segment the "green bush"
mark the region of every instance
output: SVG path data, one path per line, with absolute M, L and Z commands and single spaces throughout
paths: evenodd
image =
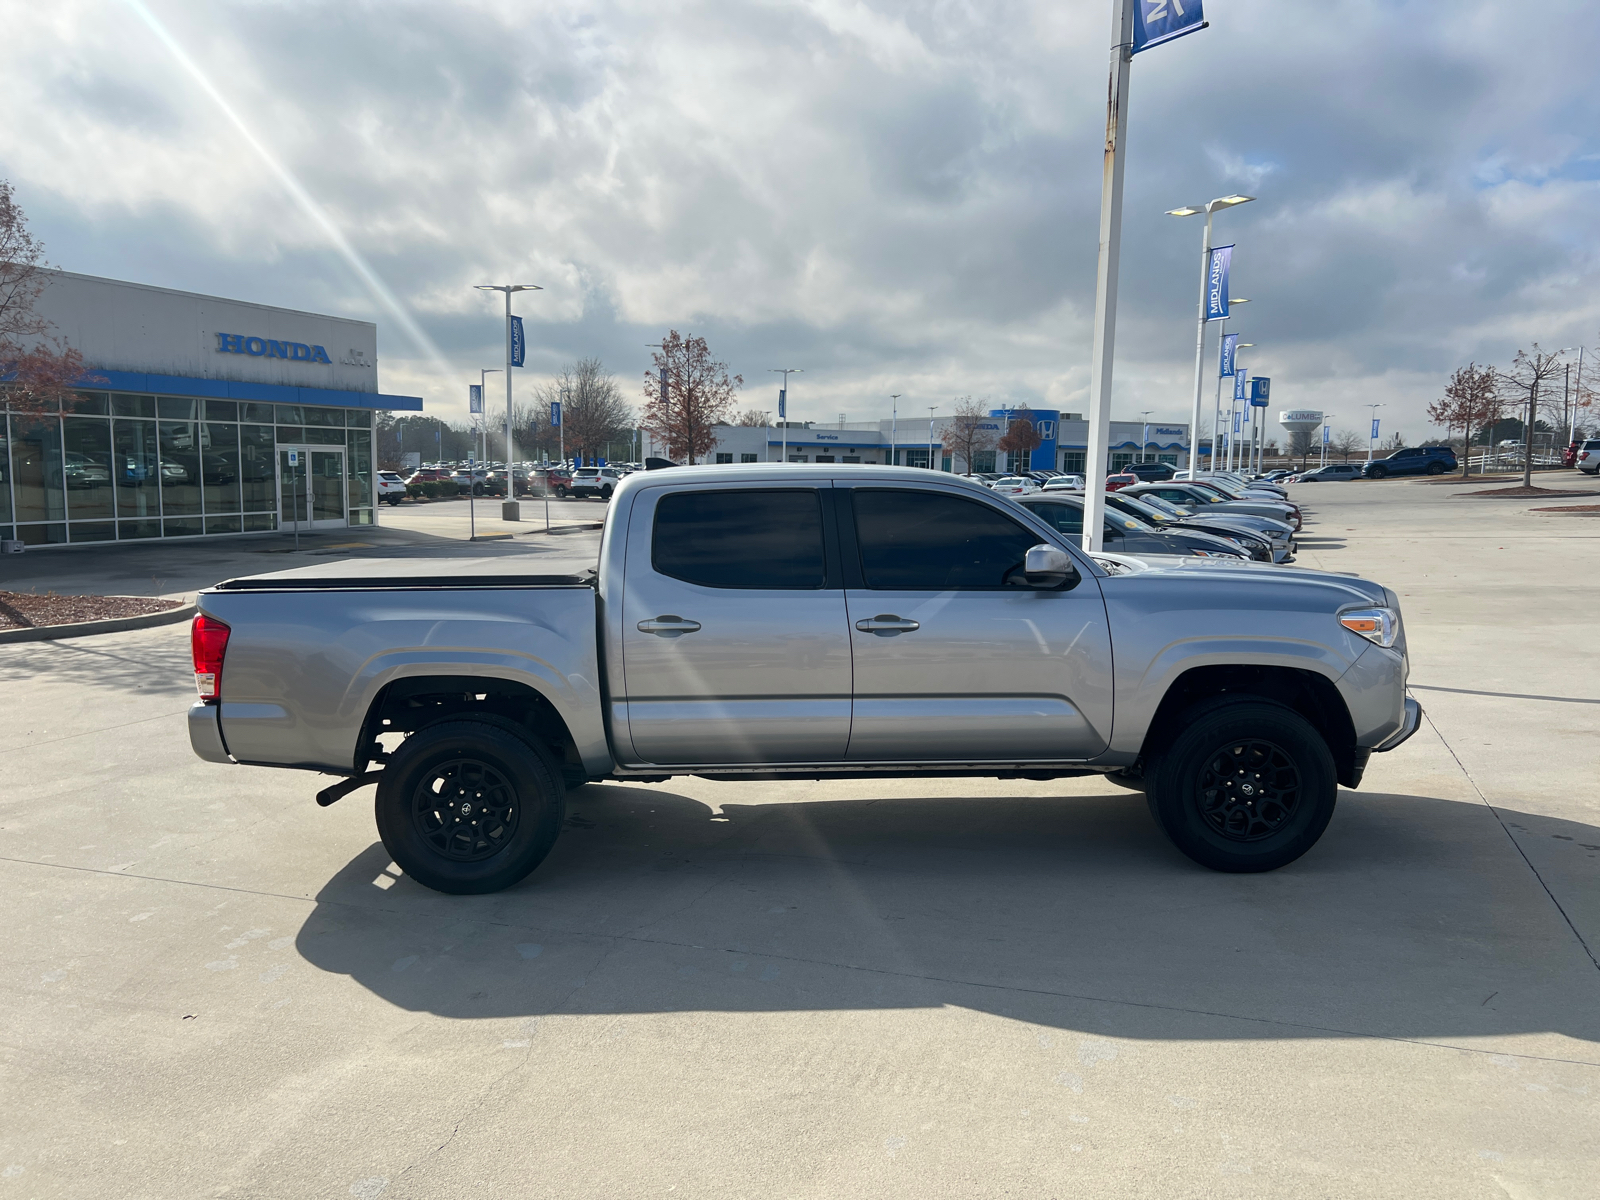
M 441 490 L 441 484 L 436 481 L 426 481 L 421 486 L 422 495 L 427 499 L 431 500 L 439 497 Z
M 406 493 L 407 497 L 415 499 L 425 496 L 425 484 L 420 482 L 406 484 Z
M 442 497 L 453 497 L 459 495 L 461 490 L 459 484 L 452 480 L 445 480 L 437 482 L 438 495 Z

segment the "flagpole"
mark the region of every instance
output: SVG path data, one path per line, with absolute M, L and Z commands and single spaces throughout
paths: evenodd
M 1087 551 L 1103 550 L 1106 475 L 1108 462 L 1110 411 L 1123 201 L 1127 112 L 1136 0 L 1114 0 L 1102 176 L 1102 189 L 1089 397 L 1083 531 L 1083 548 Z

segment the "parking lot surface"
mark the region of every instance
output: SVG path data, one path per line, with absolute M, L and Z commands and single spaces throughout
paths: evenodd
M 373 831 L 370 789 L 318 810 L 311 774 L 205 765 L 190 753 L 182 715 L 192 697 L 185 627 L 0 648 L 8 787 L 0 801 L 0 868 L 13 930 L 1 950 L 6 1023 L 0 1197 L 969 1196 L 1574 1197 L 1593 1195 L 1600 1123 L 1600 805 L 1593 782 L 1600 692 L 1582 663 L 1600 583 L 1600 521 L 1538 510 L 1562 501 L 1471 498 L 1461 488 L 1410 480 L 1300 487 L 1310 514 L 1299 563 L 1382 580 L 1402 595 L 1423 729 L 1399 751 L 1378 757 L 1311 854 L 1267 876 L 1225 876 L 1198 869 L 1164 841 L 1138 795 L 1097 780 L 596 784 L 573 793 L 568 826 L 548 861 L 523 884 L 492 897 L 443 897 L 397 876 Z M 592 556 L 592 532 L 479 546 L 389 520 L 372 545 L 255 556 L 253 570 L 279 569 L 318 554 Z

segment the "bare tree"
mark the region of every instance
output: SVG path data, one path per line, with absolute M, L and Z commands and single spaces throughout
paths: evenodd
M 1453 371 L 1443 397 L 1429 404 L 1427 411 L 1430 421 L 1446 428 L 1447 440 L 1451 430 L 1458 427 L 1463 431 L 1462 471 L 1464 479 L 1470 471 L 1470 459 L 1473 430 L 1488 427 L 1500 418 L 1503 401 L 1493 366 L 1478 367 L 1475 362 Z
M 1300 457 L 1302 469 L 1306 467 L 1313 444 L 1315 431 L 1294 431 L 1290 433 L 1289 446 L 1290 457 Z
M 983 404 L 969 396 L 956 398 L 953 414 L 946 423 L 943 434 L 943 450 L 953 458 L 953 465 L 959 473 L 971 474 L 975 469 L 974 460 L 976 454 L 994 449 L 997 441 L 997 420 L 988 415 Z M 957 462 L 965 465 L 964 472 L 957 466 Z
M 769 414 L 765 411 L 753 409 L 744 410 L 737 414 L 731 422 L 734 426 L 743 427 L 766 427 L 769 423 Z
M 997 448 L 1009 455 L 1020 455 L 1024 464 L 1021 470 L 1027 470 L 1031 460 L 1031 452 L 1040 445 L 1042 440 L 1034 423 L 1030 407 L 1024 405 L 1012 410 L 1005 434 L 997 441 Z
M 630 445 L 633 414 L 614 379 L 598 358 L 587 358 L 563 367 L 553 379 L 535 388 L 533 409 L 530 415 L 534 436 L 541 441 L 541 446 L 557 443 L 562 444 L 568 457 L 599 459 L 605 457 L 609 444 L 626 439 Z M 562 421 L 559 433 L 550 424 L 550 406 L 552 402 L 561 402 Z
M 52 334 L 53 326 L 35 311 L 35 305 L 48 283 L 42 245 L 29 232 L 25 215 L 15 202 L 13 187 L 0 179 L 0 375 L 13 375 L 8 398 L 12 408 L 27 411 L 53 409 L 59 402 L 72 396 L 75 387 L 106 382 L 104 377 L 88 374 L 81 353 Z
M 1531 488 L 1532 459 L 1540 394 L 1550 382 L 1563 374 L 1559 353 L 1542 351 L 1536 342 L 1530 350 L 1519 350 L 1509 371 L 1496 374 L 1502 393 L 1509 401 L 1525 412 L 1523 441 L 1524 455 L 1523 484 Z
M 706 339 L 692 335 L 685 337 L 671 329 L 653 356 L 656 370 L 645 378 L 646 407 L 643 425 L 673 458 L 686 458 L 690 464 L 710 451 L 718 439 L 713 425 L 725 418 L 743 381 L 740 375 L 729 376 L 726 364 L 712 358 Z M 663 370 L 666 386 L 662 387 Z
M 1348 462 L 1352 454 L 1360 450 L 1365 444 L 1368 439 L 1362 437 L 1358 432 L 1350 430 L 1340 430 L 1333 434 L 1329 444 L 1330 452 L 1340 454 L 1343 461 Z

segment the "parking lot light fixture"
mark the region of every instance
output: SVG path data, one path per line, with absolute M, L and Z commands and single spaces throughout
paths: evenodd
M 780 461 L 787 463 L 787 382 L 789 374 L 803 373 L 803 369 L 791 368 L 776 368 L 769 369 L 769 373 L 780 373 L 783 377 L 782 391 L 780 392 L 779 421 L 781 432 L 781 456 Z
M 508 284 L 504 285 L 474 285 L 476 290 L 504 292 L 505 301 L 506 390 L 505 411 L 506 462 L 512 461 L 512 371 L 513 361 L 511 295 L 516 292 L 544 290 L 538 285 Z
M 929 406 L 929 460 L 928 465 L 931 470 L 938 470 L 935 456 L 934 443 L 934 415 L 938 406 Z
M 1369 466 L 1372 461 L 1374 443 L 1376 439 L 1372 426 L 1369 423 L 1369 442 L 1366 462 Z M 1376 422 L 1376 412 L 1377 408 L 1387 406 L 1381 403 L 1370 403 L 1366 405 L 1371 411 L 1371 419 Z
M 1185 206 L 1167 211 L 1167 215 L 1183 217 L 1205 214 L 1197 320 L 1197 336 L 1190 436 L 1189 479 L 1198 478 L 1198 434 L 1200 422 L 1206 324 L 1206 298 L 1208 271 L 1210 265 L 1212 222 L 1214 213 L 1219 210 L 1250 202 L 1256 198 L 1239 194 L 1231 194 L 1207 202 L 1203 207 Z

